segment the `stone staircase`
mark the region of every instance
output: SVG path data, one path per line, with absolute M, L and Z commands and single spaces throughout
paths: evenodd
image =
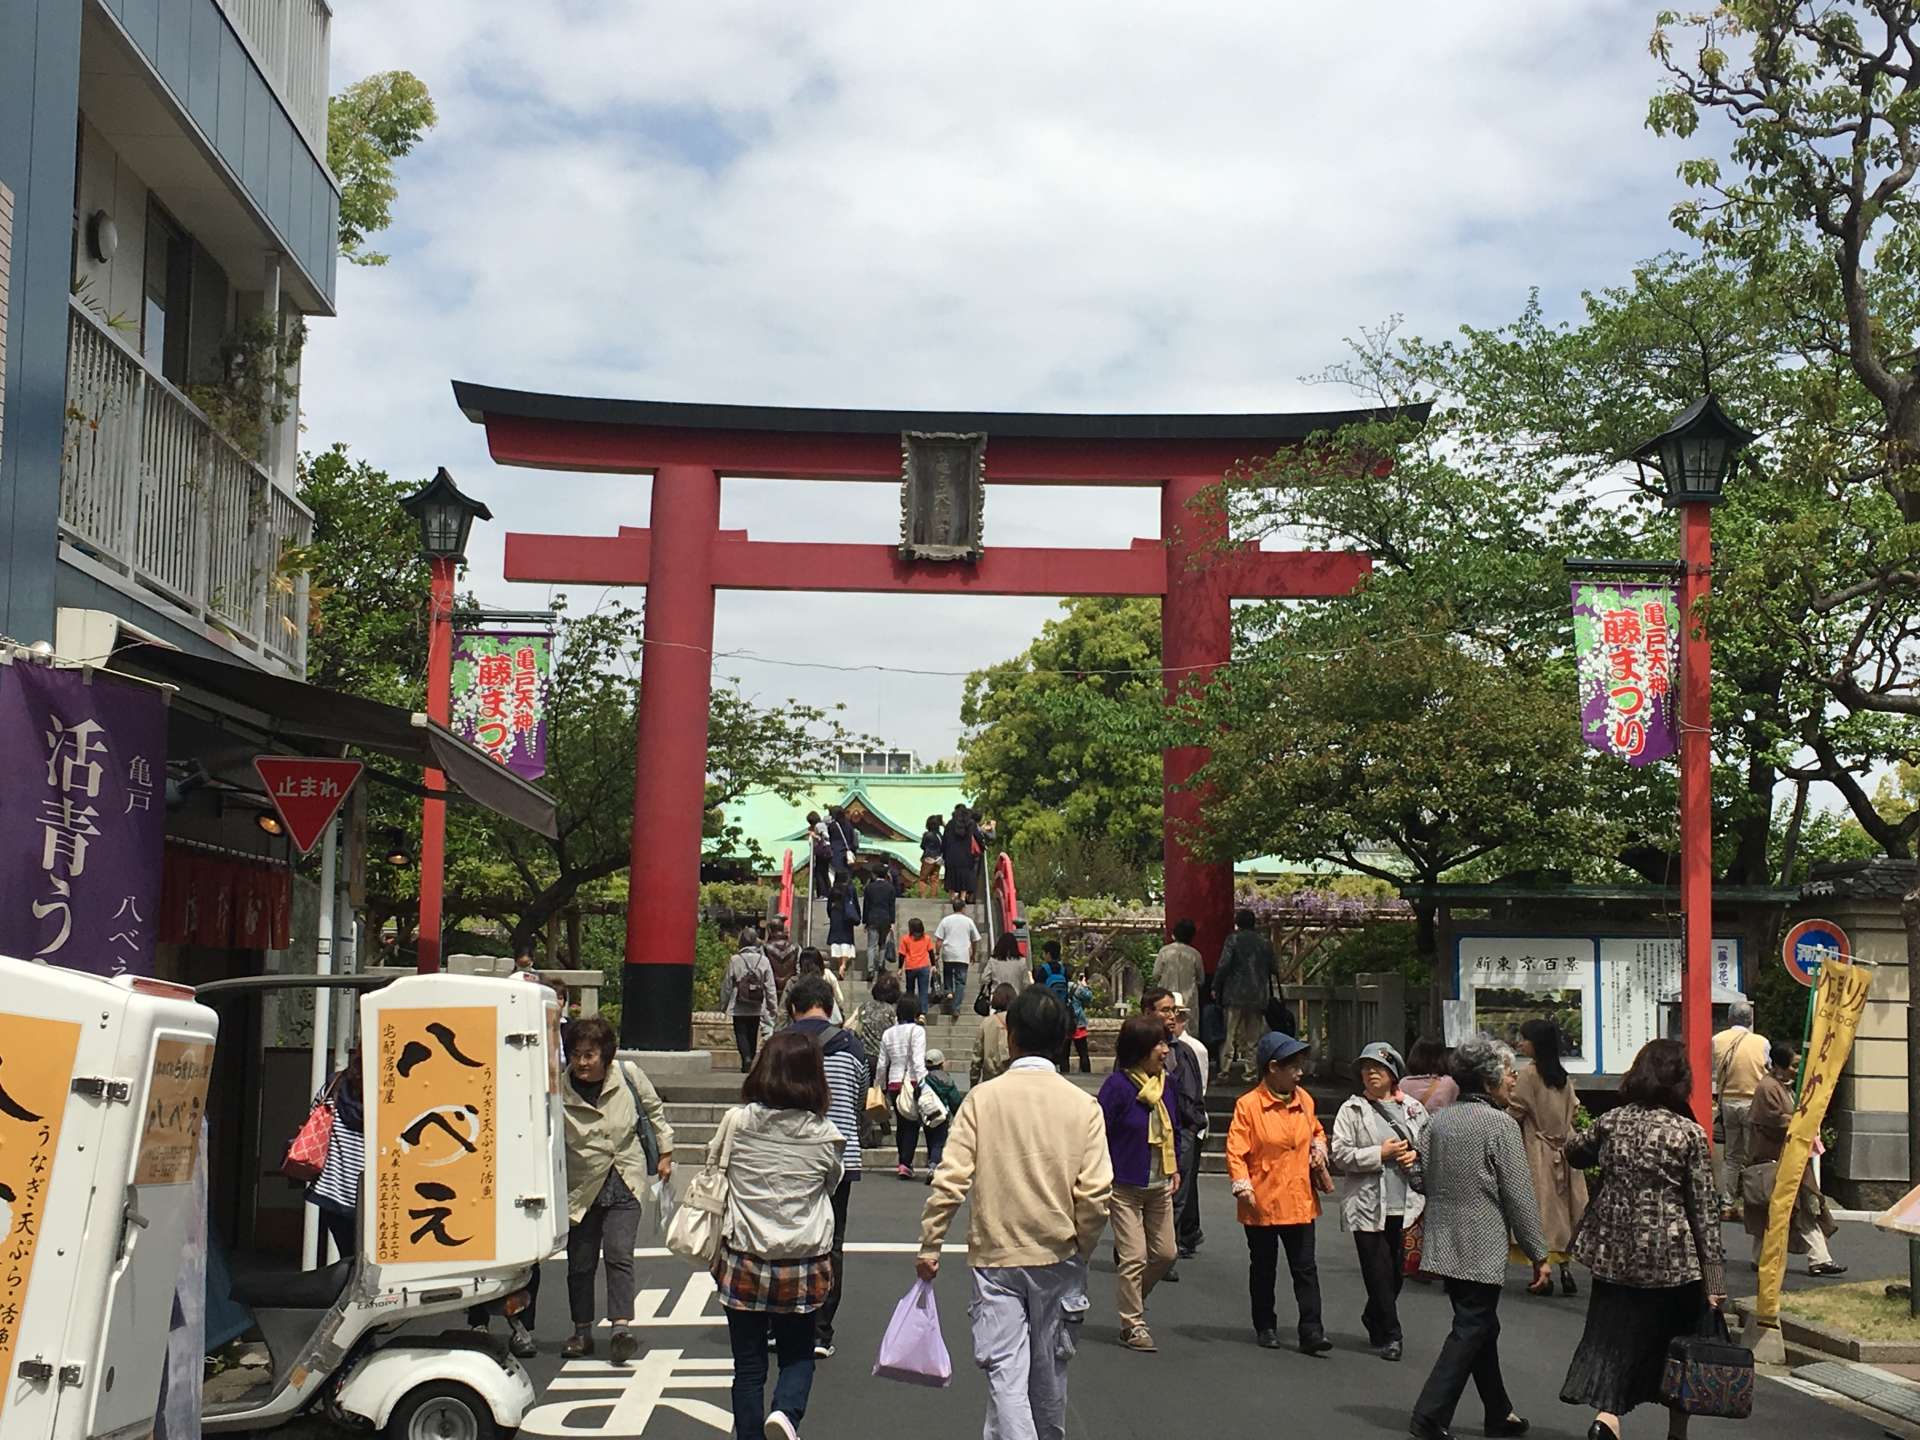
M 925 899 L 908 896 L 896 901 L 896 924 L 898 933 L 904 934 L 909 921 L 916 918 L 921 920 L 926 931 L 931 934 L 940 921 L 951 912 L 950 902 L 944 897 Z M 824 898 L 815 898 L 811 905 L 811 939 L 808 930 L 808 918 L 804 911 L 796 912 L 793 937 L 798 944 L 812 944 L 825 952 L 828 929 L 827 905 Z M 983 906 L 976 903 L 967 912 L 991 944 Z M 856 935 L 864 959 L 866 936 L 863 928 Z

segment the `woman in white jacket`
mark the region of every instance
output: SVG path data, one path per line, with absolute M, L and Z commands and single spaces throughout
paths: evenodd
M 1353 1233 L 1368 1300 L 1362 1319 L 1372 1344 L 1383 1360 L 1400 1361 L 1403 1347 L 1397 1302 L 1403 1279 L 1403 1234 L 1418 1221 L 1426 1203 L 1420 1188 L 1419 1155 L 1425 1145 L 1429 1118 L 1424 1106 L 1398 1088 L 1405 1064 L 1393 1046 L 1379 1041 L 1365 1047 L 1356 1066 L 1363 1093 L 1347 1098 L 1335 1117 L 1330 1145 L 1333 1168 L 1342 1175 L 1341 1212 L 1344 1227 Z
M 926 1077 L 926 1030 L 919 1022 L 920 1004 L 914 996 L 906 995 L 897 1002 L 895 1024 L 885 1031 L 881 1039 L 877 1080 L 892 1105 L 898 1129 L 898 1153 L 897 1176 L 903 1180 L 911 1180 L 914 1174 L 913 1163 L 921 1127 L 913 1106 L 913 1093 Z M 904 1111 L 897 1102 L 903 1090 L 908 1091 L 908 1103 Z
M 810 1035 L 790 1029 L 774 1033 L 762 1046 L 742 1087 L 743 1107 L 730 1113 L 709 1146 L 708 1164 L 718 1165 L 725 1152 L 730 1193 L 720 1250 L 713 1271 L 727 1321 L 734 1362 L 732 1400 L 737 1440 L 796 1440 L 813 1379 L 816 1313 L 827 1299 L 832 1280 L 833 1194 L 843 1175 L 843 1136 L 827 1118 L 829 1093 L 820 1047 Z M 770 1335 L 779 1363 L 772 1414 L 764 1412 Z

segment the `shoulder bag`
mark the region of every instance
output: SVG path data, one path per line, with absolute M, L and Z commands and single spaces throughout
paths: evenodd
M 649 1174 L 657 1173 L 660 1151 L 657 1135 L 642 1103 L 640 1091 L 627 1062 L 617 1062 L 634 1106 L 636 1118 L 635 1133 L 641 1145 Z
M 1424 1160 L 1410 1131 L 1402 1126 L 1382 1103 L 1369 1098 L 1368 1103 L 1400 1140 L 1407 1144 L 1414 1154 L 1414 1163 L 1403 1172 L 1407 1185 L 1415 1192 L 1424 1195 Z
M 324 1168 L 329 1150 L 336 1117 L 331 1102 L 335 1087 L 340 1082 L 337 1076 L 325 1088 L 289 1145 L 280 1168 L 286 1178 L 300 1184 L 308 1184 L 318 1179 Z
M 1731 1340 L 1723 1312 L 1710 1305 L 1697 1334 L 1671 1339 L 1660 1389 L 1662 1402 L 1684 1413 L 1736 1419 L 1748 1419 L 1752 1410 L 1755 1376 L 1752 1352 Z
M 698 1269 L 710 1267 L 719 1257 L 730 1196 L 728 1172 L 734 1135 L 742 1112 L 737 1106 L 726 1114 L 719 1129 L 720 1146 L 717 1161 L 710 1161 L 694 1176 L 665 1230 L 666 1249 Z

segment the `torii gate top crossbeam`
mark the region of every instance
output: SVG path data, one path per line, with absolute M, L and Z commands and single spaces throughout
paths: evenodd
M 988 483 L 1158 485 L 1171 475 L 1222 475 L 1241 464 L 1346 425 L 1401 415 L 1423 419 L 1428 407 L 1265 414 L 1070 414 L 820 409 L 699 404 L 594 398 L 521 391 L 453 381 L 455 399 L 468 418 L 486 427 L 491 455 L 501 465 L 635 474 L 674 464 L 701 465 L 732 476 L 900 481 L 902 431 L 984 432 L 990 436 L 985 474 Z

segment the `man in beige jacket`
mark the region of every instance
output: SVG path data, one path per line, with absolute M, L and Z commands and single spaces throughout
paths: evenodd
M 1012 1063 L 1004 1075 L 971 1089 L 958 1109 L 923 1215 L 918 1274 L 931 1282 L 939 1273 L 941 1248 L 956 1209 L 971 1194 L 968 1246 L 973 1288 L 972 1325 L 976 1361 L 986 1373 L 989 1390 L 988 1434 L 1003 1440 L 1064 1440 L 1066 1373 L 1087 1308 L 1087 1261 L 1107 1223 L 1113 1180 L 1103 1119 L 1095 1101 L 1055 1071 L 1052 1059 L 1066 1039 L 1068 1014 L 1058 997 L 1036 985 L 1015 998 L 1006 1015 Z

